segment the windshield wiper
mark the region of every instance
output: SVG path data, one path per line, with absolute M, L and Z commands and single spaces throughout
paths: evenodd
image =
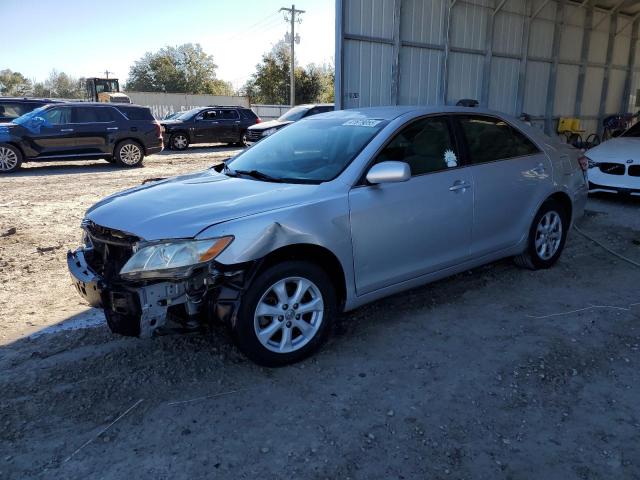
M 281 183 L 283 180 L 280 178 L 273 177 L 257 170 L 233 170 L 227 167 L 231 176 L 239 174 L 249 176 L 261 180 L 272 182 L 276 182 Z

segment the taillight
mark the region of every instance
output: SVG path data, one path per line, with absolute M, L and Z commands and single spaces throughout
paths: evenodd
M 578 160 L 578 162 L 582 171 L 586 172 L 588 170 L 589 166 L 589 161 L 588 157 L 584 156 L 581 156 Z
M 163 129 L 159 122 L 154 122 L 154 124 L 157 136 L 160 137 L 162 136 L 162 129 Z
M 261 123 L 262 121 L 260 117 L 257 117 L 256 120 L 256 124 Z

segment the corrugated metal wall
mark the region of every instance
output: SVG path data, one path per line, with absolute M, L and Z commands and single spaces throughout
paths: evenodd
M 616 11 L 612 13 L 593 6 L 593 0 L 577 2 L 569 0 L 337 0 L 336 29 L 336 100 L 342 108 L 395 104 L 453 104 L 461 98 L 476 98 L 484 106 L 515 115 L 526 112 L 549 131 L 555 130 L 555 122 L 559 116 L 579 116 L 588 132 L 595 132 L 603 115 L 633 110 L 640 83 L 640 45 L 637 39 L 639 19 Z

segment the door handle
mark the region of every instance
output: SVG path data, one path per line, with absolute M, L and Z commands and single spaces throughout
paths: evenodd
M 449 187 L 449 191 L 454 192 L 460 191 L 461 190 L 463 191 L 467 189 L 467 188 L 471 188 L 471 184 L 468 183 L 460 180 L 456 180 L 453 185 Z
M 238 121 L 233 122 L 236 124 L 240 124 L 242 122 Z
M 73 129 L 62 129 L 59 131 L 64 132 L 72 132 L 75 130 Z
M 107 130 L 111 130 L 112 131 L 117 130 L 120 128 L 116 127 L 107 127 Z

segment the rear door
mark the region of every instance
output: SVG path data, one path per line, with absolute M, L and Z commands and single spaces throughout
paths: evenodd
M 473 195 L 470 169 L 459 164 L 457 150 L 448 119 L 442 115 L 415 120 L 398 132 L 376 158 L 376 162 L 395 160 L 408 163 L 412 173 L 411 179 L 405 182 L 371 185 L 364 183 L 353 188 L 349 195 L 353 251 L 357 294 L 361 295 L 463 262 L 469 255 L 473 214 Z
M 500 118 L 482 115 L 457 115 L 453 117 L 457 123 L 461 137 L 466 140 L 466 155 L 473 175 L 475 203 L 471 254 L 478 257 L 516 245 L 527 232 L 539 203 L 544 199 L 552 181 L 552 171 L 549 159 L 527 136 Z
M 219 141 L 234 142 L 240 140 L 240 117 L 238 111 L 235 109 L 218 109 L 219 133 Z
M 40 126 L 32 126 L 24 125 L 28 132 L 25 136 L 26 140 L 37 153 L 37 157 L 73 155 L 76 151 L 76 144 L 74 132 L 74 127 L 71 122 L 72 118 L 72 107 L 66 106 L 57 106 L 44 110 L 37 115 L 44 120 Z
M 117 132 L 117 125 L 111 116 L 109 107 L 80 106 L 72 107 L 72 126 L 74 130 L 77 154 L 86 154 L 92 156 L 110 152 L 109 151 L 110 138 Z

